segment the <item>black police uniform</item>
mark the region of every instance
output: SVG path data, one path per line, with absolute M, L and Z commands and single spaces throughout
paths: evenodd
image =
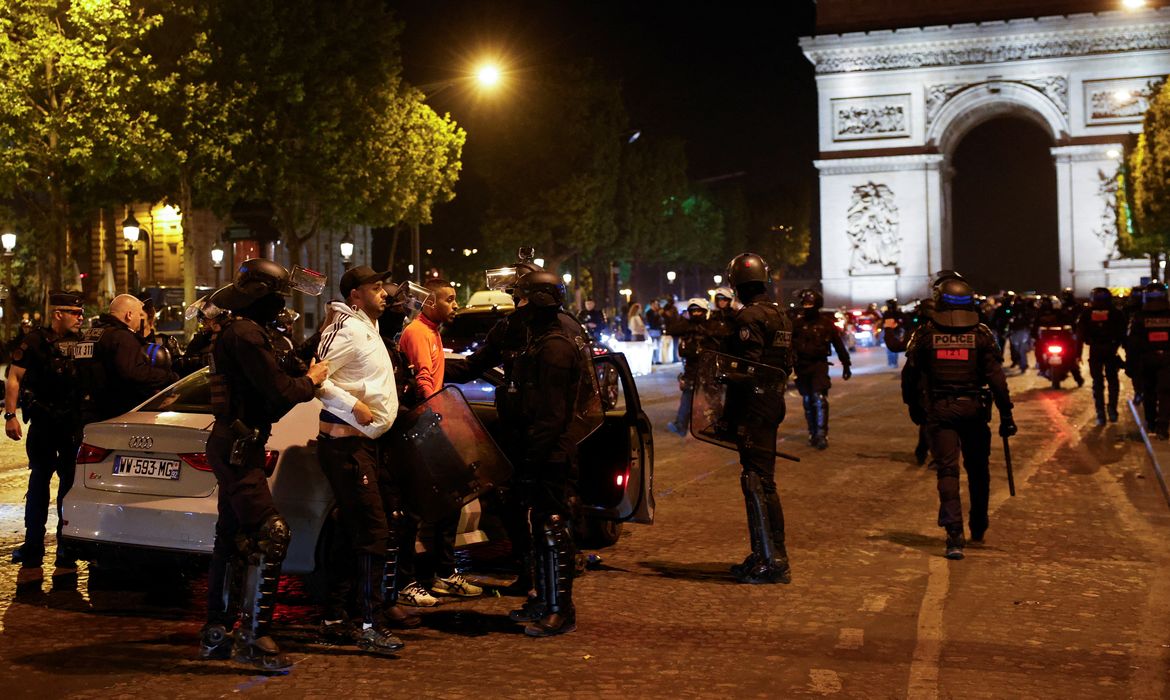
M 801 395 L 809 434 L 809 443 L 819 449 L 828 448 L 827 437 L 829 413 L 828 393 L 831 387 L 828 358 L 831 350 L 835 352 L 843 367 L 843 378 L 848 379 L 851 375 L 850 355 L 831 316 L 821 313 L 818 305 L 807 310 L 793 321 L 792 332 L 792 345 L 796 387 Z
M 86 424 L 111 418 L 126 412 L 178 379 L 178 375 L 168 368 L 154 366 L 146 352 L 146 339 L 109 313 L 102 313 L 90 328 L 82 332 L 82 339 L 75 348 L 75 366 L 78 378 L 82 421 Z
M 668 429 L 678 435 L 685 436 L 689 425 L 698 370 L 698 357 L 703 350 L 718 350 L 731 330 L 727 319 L 708 318 L 706 310 L 701 315 L 691 316 L 689 306 L 686 316 L 675 319 L 666 328 L 666 333 L 677 339 L 679 356 L 683 363 L 683 371 L 679 376 L 680 402 L 675 421 L 668 424 Z
M 56 569 L 73 570 L 76 565 L 76 555 L 61 547 L 62 503 L 74 482 L 76 457 L 82 432 L 72 355 L 80 334 L 71 332 L 59 334 L 48 327 L 34 329 L 26 334 L 13 352 L 12 364 L 25 370 L 20 386 L 20 400 L 24 421 L 29 424 L 25 438 L 30 471 L 25 509 L 25 540 L 17 556 L 23 568 L 40 568 L 43 562 L 51 480 L 55 473 L 58 479 L 56 502 L 58 520 L 56 533 L 58 546 L 55 562 Z M 71 305 L 81 306 L 79 299 Z
M 988 526 L 990 434 L 990 403 L 993 398 L 1001 417 L 1001 435 L 1014 434 L 1015 426 L 1011 416 L 1012 405 L 1003 371 L 1000 351 L 992 331 L 978 321 L 969 287 L 959 281 L 959 293 L 950 296 L 969 301 L 949 306 L 939 302 L 931 323 L 921 328 L 912 338 L 902 376 L 902 395 L 915 424 L 925 424 L 937 477 L 940 502 L 938 524 L 947 530 L 947 558 L 961 558 L 964 544 L 962 509 L 959 488 L 960 452 L 970 488 L 969 524 L 972 538 L 980 542 Z M 942 285 L 943 293 L 956 282 L 949 282 Z M 984 389 L 990 387 L 990 397 Z
M 1126 350 L 1127 361 L 1131 364 L 1127 368 L 1127 372 L 1139 378 L 1147 431 L 1151 430 L 1161 439 L 1170 439 L 1170 313 L 1165 286 L 1152 282 L 1144 292 L 1142 309 L 1133 316 L 1128 332 Z
M 261 325 L 249 318 L 238 316 L 226 322 L 214 344 L 211 368 L 212 398 L 215 421 L 205 450 L 218 483 L 218 517 L 208 585 L 208 623 L 204 630 L 204 657 L 225 658 L 231 651 L 228 637 L 236 614 L 228 589 L 233 567 L 246 566 L 239 635 L 236 641 L 236 656 L 263 668 L 270 666 L 277 670 L 284 664 L 269 634 L 280 570 L 290 538 L 289 527 L 276 509 L 268 486 L 265 468 L 265 446 L 273 424 L 297 403 L 312 400 L 315 388 L 309 376 L 291 378 L 278 364 L 269 335 Z M 245 436 L 255 436 L 250 440 L 236 442 Z
M 1107 415 L 1109 422 L 1118 422 L 1119 374 L 1121 362 L 1117 352 L 1125 341 L 1126 321 L 1123 312 L 1114 306 L 1108 289 L 1094 290 L 1091 305 L 1082 309 L 1076 323 L 1078 336 L 1089 349 L 1089 367 L 1097 422 L 1100 426 L 1106 422 Z M 1108 384 L 1108 403 L 1105 395 Z
M 783 380 L 765 389 L 750 381 L 733 382 L 728 386 L 725 413 L 733 415 L 738 426 L 738 450 L 742 467 L 741 488 L 744 494 L 753 551 L 743 563 L 732 569 L 740 581 L 753 583 L 790 582 L 790 573 L 785 543 L 785 520 L 775 481 L 776 435 L 785 415 Z M 776 368 L 786 376 L 791 372 L 792 325 L 786 313 L 763 290 L 742 301 L 746 304 L 736 315 L 724 349 L 727 354 Z M 738 292 L 749 285 L 737 285 Z M 767 552 L 772 554 L 771 561 L 767 561 Z

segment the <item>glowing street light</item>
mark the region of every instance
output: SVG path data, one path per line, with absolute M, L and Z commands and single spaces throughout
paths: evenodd
M 720 285 L 722 283 L 723 277 L 721 274 L 716 274 L 713 276 L 713 280 L 716 285 Z
M 488 62 L 483 64 L 476 70 L 475 77 L 478 84 L 482 87 L 488 89 L 493 89 L 500 83 L 502 74 L 499 68 L 496 64 Z
M 573 277 L 571 273 L 566 272 L 562 276 L 562 280 L 567 287 L 572 281 Z
M 677 275 L 675 271 L 667 271 L 666 275 L 668 282 L 673 283 L 676 279 Z
M 1136 10 L 1145 7 L 1147 3 L 1146 0 L 1123 0 L 1122 4 L 1125 9 L 1132 10 Z
M 339 248 L 342 258 L 343 266 L 344 264 L 347 270 L 351 262 L 354 249 L 354 243 L 348 239 L 348 237 L 340 241 Z
M 631 299 L 632 294 L 632 290 L 628 288 L 623 288 L 618 292 L 625 296 L 626 303 L 629 304 Z
M 3 248 L 3 252 L 5 256 L 9 256 L 13 255 L 17 239 L 16 233 L 11 232 L 0 235 L 0 244 Z

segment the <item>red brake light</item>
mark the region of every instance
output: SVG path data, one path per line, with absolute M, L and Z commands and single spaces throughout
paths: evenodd
M 265 472 L 266 476 L 272 476 L 278 461 L 279 451 L 267 450 L 265 453 Z
M 102 462 L 110 454 L 111 450 L 82 443 L 78 450 L 76 464 L 89 464 Z
M 1059 345 L 1050 345 L 1046 347 L 1049 354 L 1062 354 L 1063 350 L 1063 346 Z
M 208 459 L 206 453 L 187 453 L 183 454 L 178 454 L 179 458 L 188 465 L 193 468 L 200 471 L 211 472 L 212 468 Z

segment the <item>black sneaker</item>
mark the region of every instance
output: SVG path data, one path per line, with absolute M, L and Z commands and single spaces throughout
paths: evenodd
M 962 532 L 948 532 L 946 541 L 945 558 L 953 560 L 960 560 L 964 558 L 964 551 L 965 541 Z
M 200 658 L 204 660 L 226 660 L 232 657 L 233 638 L 230 630 L 223 624 L 207 623 L 202 629 L 200 635 Z
M 353 632 L 353 640 L 359 649 L 374 654 L 390 655 L 404 648 L 405 644 L 389 630 L 379 626 L 375 625 L 367 628 L 355 628 Z
M 522 607 L 509 612 L 509 619 L 515 622 L 533 622 L 541 619 L 545 614 L 545 603 L 541 600 L 535 597 L 528 597 Z

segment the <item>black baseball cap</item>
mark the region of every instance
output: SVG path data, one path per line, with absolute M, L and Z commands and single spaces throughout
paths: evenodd
M 339 286 L 343 298 L 348 298 L 350 292 L 364 284 L 387 280 L 391 275 L 391 271 L 377 272 L 370 267 L 364 265 L 352 268 L 345 272 L 340 281 Z

